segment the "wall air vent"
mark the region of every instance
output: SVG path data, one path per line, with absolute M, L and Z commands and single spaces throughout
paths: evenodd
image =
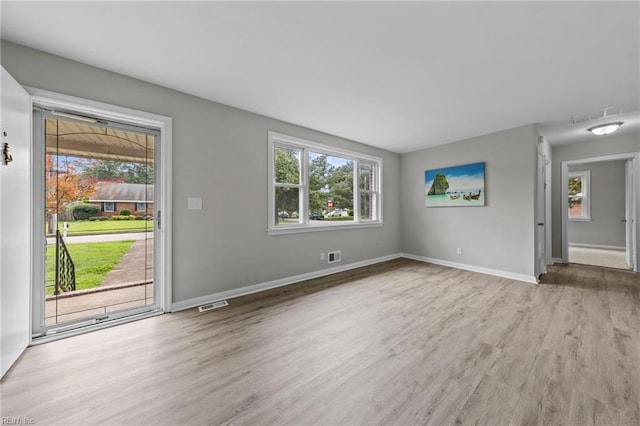
M 206 304 L 198 307 L 200 313 L 201 312 L 205 312 L 219 308 L 227 306 L 229 306 L 229 303 L 225 300 L 219 300 L 221 301 L 217 301 Z
M 331 251 L 333 252 L 328 252 L 328 264 L 340 262 L 341 260 L 341 251 Z

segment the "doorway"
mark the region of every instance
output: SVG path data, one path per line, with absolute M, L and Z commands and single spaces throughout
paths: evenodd
M 562 186 L 564 203 L 563 226 L 563 258 L 565 262 L 637 271 L 637 197 L 638 186 L 634 177 L 637 173 L 637 154 L 624 154 L 569 161 L 562 164 Z
M 170 127 L 170 119 L 162 121 L 131 115 L 131 110 L 88 101 L 69 104 L 67 96 L 34 90 L 33 136 L 34 204 L 33 232 L 34 246 L 32 293 L 32 342 L 36 343 L 114 325 L 170 310 L 170 279 L 169 268 L 170 214 L 165 214 L 171 187 L 165 171 L 170 160 L 162 157 L 170 154 L 170 138 L 165 133 Z
M 155 309 L 156 289 L 153 278 L 154 252 L 155 147 L 159 132 L 153 129 L 134 128 L 122 124 L 54 111 L 39 110 L 34 113 L 34 120 L 39 122 L 44 135 L 37 135 L 37 140 L 44 140 L 44 190 L 45 200 L 44 223 L 46 250 L 44 261 L 45 279 L 34 291 L 39 302 L 36 309 L 41 330 L 46 333 L 125 315 Z

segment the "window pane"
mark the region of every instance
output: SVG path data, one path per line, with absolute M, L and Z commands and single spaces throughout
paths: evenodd
M 582 203 L 582 199 L 577 200 L 573 200 L 573 202 L 570 198 L 569 205 L 569 217 L 583 217 L 584 215 L 583 207 Z
M 583 180 L 582 176 L 575 176 L 569 178 L 568 183 L 568 197 L 569 213 L 569 217 L 584 217 L 583 202 L 584 195 L 583 192 Z
M 275 187 L 275 198 L 276 196 L 275 205 L 276 210 L 275 213 L 275 224 L 299 223 L 300 219 L 299 217 L 300 193 L 299 189 L 297 188 Z
M 327 220 L 353 221 L 353 161 L 345 158 L 310 151 L 309 158 L 309 212 L 325 215 Z
M 300 165 L 301 157 L 301 150 L 289 148 L 275 147 L 274 152 L 275 150 L 275 179 L 276 183 L 301 184 L 300 179 L 301 169 Z
M 369 164 L 360 164 L 359 169 L 359 189 L 366 191 L 372 191 L 372 184 L 374 179 L 374 175 L 373 166 Z
M 360 219 L 364 221 L 369 220 L 374 220 L 374 194 L 366 192 L 362 192 L 360 195 Z

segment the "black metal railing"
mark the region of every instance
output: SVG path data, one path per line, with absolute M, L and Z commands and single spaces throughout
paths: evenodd
M 55 280 L 55 289 L 54 294 L 58 295 L 62 292 L 76 291 L 76 287 L 75 266 L 59 230 L 56 230 L 56 257 Z

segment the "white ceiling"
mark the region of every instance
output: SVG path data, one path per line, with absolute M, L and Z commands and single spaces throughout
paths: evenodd
M 2 38 L 51 53 L 243 109 L 401 153 L 532 123 L 547 123 L 551 143 L 566 143 L 572 129 L 571 116 L 613 106 L 636 112 L 639 107 L 640 79 L 639 2 L 333 2 L 329 3 L 267 2 L 5 2 L 1 1 Z

